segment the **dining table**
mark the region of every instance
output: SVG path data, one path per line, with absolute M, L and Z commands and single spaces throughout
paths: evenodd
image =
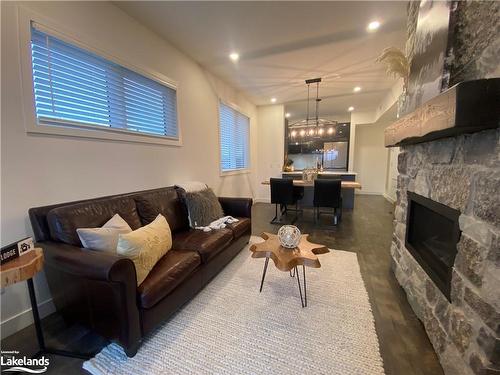
M 341 187 L 344 189 L 362 189 L 362 185 L 359 182 L 355 181 L 341 181 Z M 313 187 L 314 185 L 314 180 L 308 180 L 294 179 L 293 181 L 293 185 L 299 187 Z M 270 180 L 262 181 L 262 185 L 270 185 Z

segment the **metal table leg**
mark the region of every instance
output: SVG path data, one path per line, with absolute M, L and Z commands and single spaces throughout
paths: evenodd
M 33 280 L 31 277 L 27 281 L 28 288 L 34 322 L 36 333 L 39 349 L 42 352 L 46 350 L 41 324 L 37 303 L 34 287 Z
M 78 353 L 75 353 L 61 350 L 48 348 L 45 346 L 45 342 L 40 318 L 38 308 L 34 286 L 32 278 L 28 278 L 27 281 L 28 288 L 32 310 L 37 339 L 39 347 L 39 351 L 33 357 L 38 357 L 44 354 L 52 354 L 69 357 L 77 358 L 86 360 L 91 358 L 91 356 Z
M 300 280 L 299 273 L 297 266 L 293 269 L 294 273 L 297 277 L 297 281 L 300 295 L 301 303 L 302 307 L 307 307 L 307 291 L 306 276 L 305 267 L 303 264 L 303 294 L 302 292 L 302 288 Z
M 303 298 L 302 293 L 302 288 L 300 282 L 299 272 L 298 271 L 297 266 L 295 266 L 295 273 L 297 277 L 298 286 L 299 290 L 301 303 L 302 307 L 305 307 Z
M 306 280 L 306 276 L 305 267 L 303 264 L 303 275 L 304 281 L 303 279 L 304 287 L 304 306 L 307 307 L 307 293 Z
M 265 263 L 262 277 L 261 281 L 260 288 L 259 292 L 263 291 L 262 290 L 265 277 L 269 260 L 269 257 L 266 257 L 266 259 Z

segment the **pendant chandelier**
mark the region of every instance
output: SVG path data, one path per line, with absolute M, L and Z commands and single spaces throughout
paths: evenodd
M 319 85 L 321 81 L 321 78 L 316 78 L 312 79 L 309 79 L 304 82 L 307 84 L 307 104 L 306 119 L 295 122 L 289 125 L 291 138 L 294 138 L 298 136 L 302 137 L 314 137 L 319 138 L 325 134 L 332 135 L 335 131 L 335 125 L 337 125 L 337 121 L 325 119 L 319 117 L 319 104 L 322 100 L 319 96 Z M 311 99 L 310 94 L 311 84 L 316 84 L 315 111 L 314 117 L 310 115 L 310 105 Z

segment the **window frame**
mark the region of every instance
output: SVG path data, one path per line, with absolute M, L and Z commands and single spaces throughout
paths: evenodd
M 78 38 L 70 31 L 48 19 L 20 6 L 19 11 L 19 31 L 22 89 L 22 95 L 25 131 L 29 134 L 38 134 L 73 137 L 113 141 L 133 142 L 171 146 L 182 146 L 182 129 L 179 108 L 179 83 L 148 67 L 134 65 L 98 47 L 99 41 L 92 42 L 82 34 Z M 31 44 L 31 28 L 32 22 L 37 24 L 39 30 L 82 49 L 99 56 L 176 91 L 177 138 L 160 135 L 141 133 L 124 129 L 107 127 L 98 125 L 75 123 L 65 120 L 61 121 L 61 126 L 57 126 L 55 120 L 52 125 L 38 123 L 36 113 L 32 67 Z
M 251 116 L 240 107 L 233 103 L 226 101 L 221 98 L 220 97 L 217 104 L 218 126 L 218 159 L 219 173 L 220 177 L 227 176 L 243 174 L 249 174 L 251 170 Z M 237 169 L 223 171 L 221 164 L 222 159 L 221 138 L 221 127 L 220 108 L 221 104 L 225 105 L 234 110 L 238 112 L 242 115 L 248 118 L 248 133 L 247 156 L 247 160 L 248 162 L 246 167 Z

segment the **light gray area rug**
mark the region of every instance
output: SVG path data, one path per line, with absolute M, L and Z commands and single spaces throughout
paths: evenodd
M 371 375 L 384 374 L 372 312 L 355 253 L 336 250 L 319 256 L 322 265 L 320 269 L 307 268 L 308 306 L 302 309 L 296 279 L 276 269 L 270 260 L 263 291 L 259 294 L 259 285 L 265 259 L 253 259 L 247 247 L 208 285 L 173 317 L 146 339 L 135 357 L 129 359 L 117 344 L 111 344 L 103 349 L 96 357 L 84 363 L 82 367 L 94 375 L 113 374 L 127 375 L 186 374 L 367 374 Z M 257 237 L 252 237 L 252 241 L 262 241 Z

